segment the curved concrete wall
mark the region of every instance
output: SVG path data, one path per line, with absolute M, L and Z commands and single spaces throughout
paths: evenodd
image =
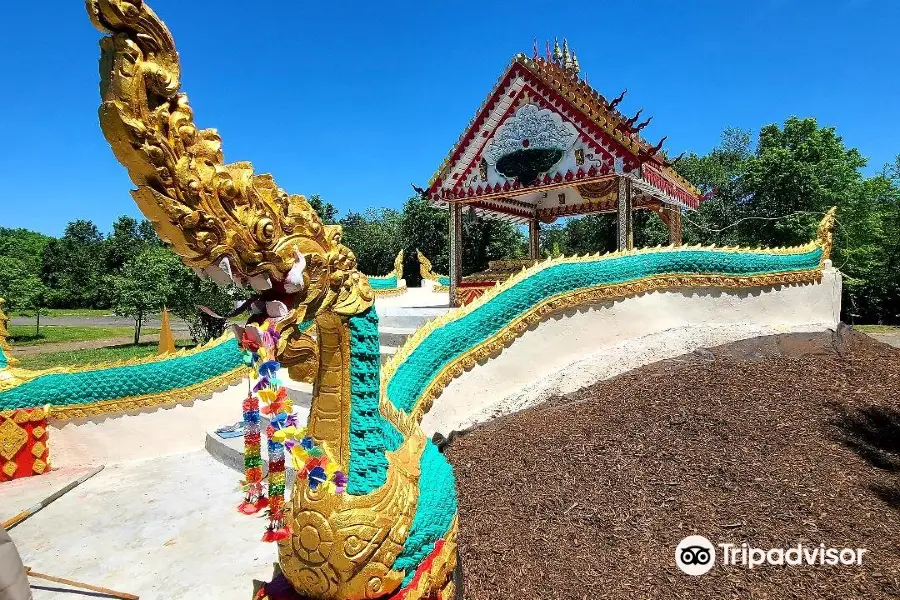
M 554 395 L 569 393 L 601 380 L 649 363 L 687 353 L 699 347 L 713 346 L 752 337 L 781 333 L 822 331 L 835 328 L 840 318 L 841 275 L 827 260 L 821 283 L 738 290 L 690 289 L 649 293 L 616 301 L 595 304 L 554 314 L 523 334 L 496 356 L 455 379 L 434 402 L 433 408 L 423 419 L 422 426 L 426 433 L 461 430 L 483 421 L 529 407 Z
M 141 460 L 203 449 L 208 432 L 224 425 L 229 425 L 242 420 L 242 403 L 248 392 L 247 378 L 237 383 L 210 395 L 186 402 L 131 411 L 70 420 L 63 422 L 51 420 L 51 429 L 49 433 L 51 465 L 55 468 L 100 464 L 112 464 L 125 461 Z M 296 406 L 308 406 L 312 386 L 290 380 L 284 368 L 279 374 Z

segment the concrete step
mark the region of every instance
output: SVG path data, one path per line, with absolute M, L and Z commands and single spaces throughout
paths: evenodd
M 219 462 L 240 473 L 244 473 L 244 447 L 243 436 L 228 438 L 223 438 L 213 430 L 206 431 L 205 449 Z M 304 406 L 295 404 L 294 412 L 302 424 L 308 420 L 309 410 L 309 405 Z M 292 486 L 295 478 L 295 473 L 289 457 L 286 457 L 286 476 L 288 488 Z M 268 451 L 264 432 L 260 452 L 264 464 L 263 472 L 268 473 Z M 263 432 L 268 424 L 269 420 L 265 415 L 261 415 L 261 421 L 260 425 Z
M 376 307 L 378 311 L 380 328 L 394 328 L 415 329 L 420 327 L 429 321 L 449 311 L 449 307 L 388 307 L 380 308 Z
M 395 346 L 388 346 L 382 345 L 380 347 L 381 359 L 381 363 L 384 364 L 397 352 L 398 348 Z
M 414 327 L 400 327 L 380 326 L 379 331 L 380 344 L 383 346 L 389 346 L 398 347 L 402 345 L 408 337 L 412 335 L 418 329 Z

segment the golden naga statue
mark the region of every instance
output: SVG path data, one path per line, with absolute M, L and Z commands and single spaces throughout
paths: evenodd
M 280 568 L 293 589 L 290 597 L 266 590 L 271 598 L 357 599 L 362 598 L 449 598 L 453 597 L 457 529 L 455 483 L 448 463 L 409 416 L 379 400 L 380 363 L 373 289 L 358 270 L 355 255 L 341 243 L 341 227 L 324 225 L 303 196 L 286 194 L 269 175 L 255 175 L 249 162 L 225 163 L 217 131 L 197 128 L 186 94 L 180 93 L 180 60 L 168 28 L 142 0 L 86 0 L 92 23 L 107 36 L 101 40 L 99 120 L 105 136 L 136 186 L 132 197 L 163 239 L 195 270 L 224 284 L 230 281 L 253 288 L 257 294 L 251 304 L 252 320 L 274 319 L 281 334 L 276 356 L 292 375 L 316 374 L 307 431 L 348 476 L 347 492 L 339 495 L 297 484 L 286 512 L 291 537 L 279 543 Z M 297 324 L 314 319 L 316 340 Z

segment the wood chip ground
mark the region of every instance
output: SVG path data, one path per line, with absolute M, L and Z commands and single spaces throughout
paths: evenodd
M 638 598 L 871 599 L 900 597 L 900 351 L 843 327 L 836 333 L 783 335 L 748 340 L 649 365 L 568 396 L 485 425 L 455 439 L 445 450 L 456 471 L 460 496 L 461 551 L 467 600 L 526 598 L 553 599 Z M 682 574 L 674 564 L 675 547 L 683 537 L 697 533 L 717 543 L 747 543 L 763 548 L 806 544 L 869 549 L 862 566 L 716 567 L 700 578 Z

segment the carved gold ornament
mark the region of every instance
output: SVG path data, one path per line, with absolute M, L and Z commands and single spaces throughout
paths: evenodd
M 438 282 L 441 275 L 434 273 L 432 269 L 432 263 L 422 252 L 417 249 L 417 255 L 420 265 L 420 275 L 423 280 L 429 280 Z
M 117 158 L 127 169 L 137 189 L 131 195 L 161 237 L 190 266 L 212 277 L 225 277 L 264 294 L 278 292 L 290 311 L 281 321 L 285 327 L 300 321 L 306 313 L 314 314 L 323 308 L 344 315 L 355 315 L 371 306 L 375 296 L 365 277 L 356 268 L 356 257 L 341 242 L 341 227 L 324 224 L 303 196 L 286 194 L 269 175 L 255 175 L 249 162 L 224 163 L 220 137 L 214 129 L 198 129 L 187 96 L 180 91 L 180 64 L 172 36 L 165 25 L 142 0 L 86 0 L 92 23 L 107 36 L 101 40 L 100 87 L 102 102 L 99 112 L 101 127 Z M 301 272 L 291 272 L 299 264 Z
M 8 461 L 11 461 L 28 441 L 28 435 L 27 431 L 10 419 L 4 419 L 0 426 L 0 455 Z
M 47 448 L 45 444 L 40 441 L 38 441 L 32 446 L 31 451 L 35 458 L 39 458 L 46 452 Z

